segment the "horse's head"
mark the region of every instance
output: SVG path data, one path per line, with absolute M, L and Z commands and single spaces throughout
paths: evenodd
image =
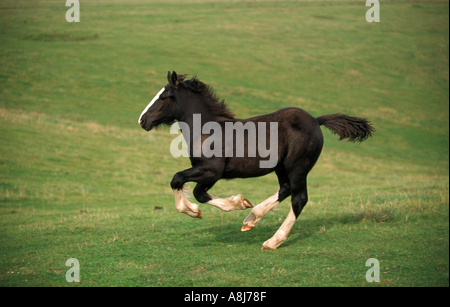
M 180 120 L 181 111 L 182 111 L 180 103 L 177 99 L 178 84 L 184 79 L 185 75 L 177 75 L 175 71 L 171 74 L 169 71 L 167 76 L 169 83 L 159 91 L 156 95 L 143 111 L 138 121 L 142 128 L 148 131 L 160 125 L 172 125 L 176 120 Z
M 160 125 L 171 125 L 176 121 L 185 121 L 187 116 L 192 116 L 193 113 L 200 113 L 204 119 L 213 120 L 220 118 L 233 119 L 235 115 L 230 112 L 225 104 L 224 100 L 219 101 L 212 88 L 199 80 L 196 76 L 189 80 L 184 81 L 187 75 L 177 75 L 175 71 L 172 74 L 168 72 L 168 84 L 160 90 L 143 111 L 138 121 L 142 128 L 148 131 Z

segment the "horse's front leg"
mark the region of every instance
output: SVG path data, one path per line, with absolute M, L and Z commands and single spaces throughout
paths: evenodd
M 227 211 L 240 210 L 244 210 L 248 208 L 252 208 L 251 203 L 240 195 L 232 196 L 228 198 L 220 198 L 210 195 L 206 192 L 215 184 L 213 183 L 198 183 L 193 191 L 194 196 L 199 202 L 203 203 L 207 203 L 211 205 L 215 206 L 222 210 Z
M 189 181 L 195 181 L 194 179 L 202 176 L 203 172 L 196 168 L 191 168 L 177 173 L 172 177 L 171 186 L 173 190 L 175 198 L 175 205 L 178 212 L 186 214 L 194 218 L 203 218 L 201 213 L 198 205 L 189 201 L 185 193 L 184 184 Z

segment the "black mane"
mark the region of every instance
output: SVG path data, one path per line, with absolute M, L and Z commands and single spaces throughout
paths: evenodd
M 188 89 L 201 95 L 206 103 L 208 108 L 214 116 L 219 117 L 223 117 L 229 119 L 233 119 L 235 115 L 230 111 L 225 103 L 225 99 L 219 100 L 218 96 L 215 93 L 212 87 L 206 84 L 201 81 L 195 76 L 192 77 L 192 79 L 185 81 L 186 75 L 178 75 L 178 84 Z

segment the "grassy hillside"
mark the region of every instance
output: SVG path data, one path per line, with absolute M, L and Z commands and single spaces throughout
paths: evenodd
M 448 143 L 449 135 L 448 2 L 381 2 L 381 23 L 366 23 L 364 1 L 295 2 L 137 1 L 94 1 L 81 3 L 80 23 L 66 23 L 64 1 L 1 1 L 0 6 L 0 276 L 0 286 L 449 286 Z M 165 83 L 168 70 L 199 75 L 200 80 L 212 85 L 239 118 L 258 115 L 289 106 L 298 106 L 315 116 L 337 112 L 369 118 L 378 130 L 373 139 L 359 145 L 341 142 L 326 129 L 324 151 L 309 177 L 309 202 L 287 240 L 277 251 L 260 251 L 262 243 L 273 235 L 288 213 L 289 198 L 248 233 L 239 233 L 242 222 L 250 211 L 223 212 L 207 205 L 200 205 L 204 218 L 198 221 L 176 212 L 169 184 L 173 174 L 190 166 L 187 158 L 172 158 L 169 148 L 172 138 L 167 129 L 147 133 L 135 123 L 142 109 Z M 256 205 L 278 189 L 275 175 L 260 178 L 219 182 L 210 192 L 223 198 L 240 193 Z M 379 284 L 365 281 L 366 259 L 376 257 L 382 266 Z M 65 261 L 72 257 L 80 261 L 81 283 L 67 283 Z

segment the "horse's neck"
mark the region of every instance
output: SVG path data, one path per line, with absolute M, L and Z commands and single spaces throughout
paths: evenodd
M 207 111 L 205 107 L 200 105 L 200 106 L 195 107 L 187 109 L 185 113 L 183 114 L 182 119 L 181 121 L 185 122 L 190 128 L 192 132 L 194 127 L 203 127 L 204 124 L 211 121 L 217 121 L 216 117 L 214 115 Z

